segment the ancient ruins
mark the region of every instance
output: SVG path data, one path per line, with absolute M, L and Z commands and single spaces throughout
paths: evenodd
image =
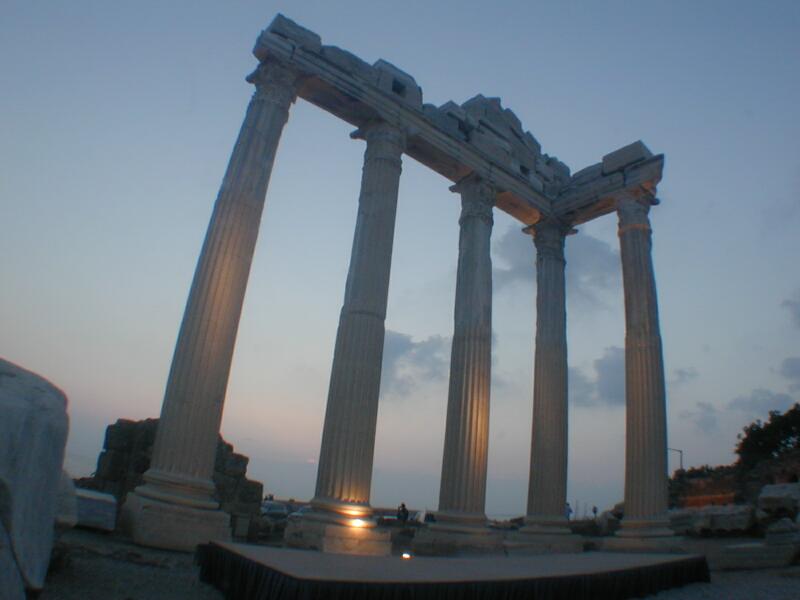
M 167 384 L 151 466 L 124 506 L 123 519 L 138 544 L 190 550 L 198 543 L 230 537 L 229 516 L 219 509 L 211 479 L 229 372 L 244 295 L 273 163 L 290 107 L 299 96 L 356 127 L 353 137 L 366 142 L 359 207 L 345 294 L 336 340 L 312 512 L 287 532 L 287 543 L 335 552 L 388 553 L 388 533 L 377 530 L 371 517 L 370 493 L 387 300 L 398 187 L 404 153 L 449 179 L 462 204 L 450 378 L 438 519 L 418 542 L 431 548 L 459 547 L 492 549 L 500 544 L 526 545 L 554 551 L 575 548 L 564 516 L 567 476 L 567 365 L 564 245 L 575 226 L 610 213 L 618 216 L 626 317 L 626 439 L 625 518 L 614 542 L 622 547 L 645 548 L 672 535 L 667 526 L 667 456 L 664 373 L 651 248 L 650 206 L 654 206 L 664 160 L 638 141 L 608 154 L 598 163 L 572 174 L 565 164 L 541 151 L 540 144 L 498 99 L 478 95 L 462 104 L 425 105 L 415 79 L 382 59 L 371 65 L 340 48 L 322 45 L 320 36 L 279 15 L 257 40 L 254 53 L 260 64 L 247 80 L 256 86 L 218 195 L 190 291 Z M 495 208 L 518 219 L 536 247 L 537 309 L 531 460 L 526 525 L 515 539 L 500 540 L 486 526 L 485 505 L 489 422 L 492 292 L 490 241 Z

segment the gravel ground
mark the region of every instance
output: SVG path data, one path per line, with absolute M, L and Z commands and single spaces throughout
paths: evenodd
M 141 548 L 122 538 L 74 528 L 65 534 L 58 543 L 60 551 L 54 555 L 53 567 L 38 600 L 222 600 L 223 596 L 214 588 L 199 581 L 199 570 L 193 563 L 193 557 L 189 554 Z M 659 593 L 648 598 L 656 600 L 800 600 L 800 565 L 781 569 L 750 571 L 712 571 L 710 584 L 696 584 Z M 714 557 L 724 545 L 736 542 L 732 539 L 698 541 L 693 543 L 692 552 L 706 554 L 713 568 Z
M 760 571 L 711 572 L 711 584 L 694 584 L 681 588 L 665 591 L 647 598 L 655 600 L 798 600 L 800 596 L 800 567 L 790 567 L 783 569 L 759 570 Z
M 224 597 L 212 587 L 199 581 L 199 570 L 193 563 L 193 557 L 189 554 L 142 548 L 120 538 L 73 528 L 58 541 L 58 551 L 39 600 L 220 600 Z

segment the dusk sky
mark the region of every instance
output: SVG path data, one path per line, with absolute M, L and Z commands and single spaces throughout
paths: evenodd
M 253 88 L 243 79 L 257 64 L 250 51 L 258 35 L 279 12 L 370 63 L 382 57 L 415 77 L 426 103 L 464 102 L 478 93 L 502 98 L 543 146 L 575 172 L 636 139 L 667 158 L 657 206 L 650 211 L 667 383 L 669 447 L 683 449 L 686 466 L 730 463 L 740 428 L 800 400 L 800 145 L 800 2 L 623 2 L 305 2 L 4 2 L 0 11 L 0 356 L 45 376 L 68 393 L 71 427 L 65 466 L 76 476 L 93 472 L 106 426 L 119 418 L 158 417 L 180 320 L 212 207 Z M 348 138 L 353 127 L 298 99 L 283 135 L 274 168 L 239 331 L 222 426 L 223 437 L 251 459 L 248 474 L 278 496 L 306 499 L 313 495 L 330 368 L 355 222 L 364 143 Z M 451 182 L 404 156 L 395 236 L 372 493 L 372 505 L 436 509 L 441 468 L 457 258 L 459 197 L 447 190 Z M 624 313 L 615 215 L 607 215 L 567 239 L 568 321 L 570 380 L 569 501 L 603 509 L 622 499 L 624 474 Z M 535 310 L 535 250 L 519 222 L 497 210 L 491 244 L 494 270 L 493 363 L 487 513 L 524 514 L 529 466 Z

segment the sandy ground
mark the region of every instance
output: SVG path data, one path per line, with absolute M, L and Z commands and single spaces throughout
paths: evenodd
M 224 597 L 212 587 L 199 582 L 199 571 L 189 554 L 141 548 L 121 538 L 86 530 L 76 529 L 65 533 L 58 544 L 67 551 L 62 554 L 67 558 L 56 562 L 39 600 L 220 600 Z M 800 565 L 787 568 L 753 571 L 712 572 L 712 584 L 695 584 L 648 597 L 658 600 L 800 600 Z M 735 539 L 693 541 L 691 551 L 708 555 L 713 567 L 713 558 L 725 544 L 736 543 Z

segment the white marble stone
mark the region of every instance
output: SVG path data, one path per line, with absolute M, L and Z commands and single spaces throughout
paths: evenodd
M 532 437 L 527 512 L 523 532 L 548 534 L 570 534 L 565 513 L 566 500 L 568 440 L 568 403 L 565 275 L 564 240 L 571 228 L 558 220 L 543 220 L 527 230 L 533 233 L 536 248 L 537 295 Z
M 652 157 L 652 153 L 641 141 L 637 141 L 604 156 L 602 162 L 602 170 L 603 174 L 611 173 L 622 169 L 627 166 Z
M 184 544 L 183 534 L 178 527 L 171 528 L 177 539 L 165 542 L 163 532 L 153 538 L 163 541 L 150 543 L 147 537 L 155 528 L 135 523 L 138 518 L 149 518 L 162 507 L 175 505 L 168 510 L 171 519 L 178 507 L 185 507 L 187 523 L 197 521 L 196 510 L 214 511 L 218 509 L 212 478 L 216 448 L 235 340 L 267 189 L 280 137 L 295 96 L 295 75 L 283 66 L 270 62 L 261 65 L 248 79 L 256 87 L 220 189 L 195 273 L 176 346 L 165 394 L 150 469 L 144 474 L 144 484 L 131 493 L 123 511 L 130 513 L 122 520 L 140 533 L 134 538 L 140 544 L 170 546 Z M 148 506 L 149 517 L 131 511 Z M 222 517 L 208 516 L 200 521 L 218 522 Z
M 41 377 L 7 361 L 0 359 L 0 521 L 4 526 L 4 531 L 0 531 L 2 550 L 0 554 L 0 572 L 5 580 L 14 580 L 13 565 L 7 564 L 9 555 L 14 557 L 18 574 L 26 589 L 37 590 L 43 586 L 52 548 L 65 446 L 68 432 L 67 400 L 63 392 Z
M 618 537 L 660 537 L 672 535 L 667 514 L 668 495 L 666 405 L 664 372 L 655 280 L 651 255 L 651 230 L 648 216 L 651 200 L 649 196 L 639 197 L 630 195 L 620 198 L 617 203 L 626 319 L 625 357 L 626 379 L 626 421 L 625 514 Z
M 77 524 L 83 527 L 105 531 L 114 531 L 116 525 L 117 509 L 117 500 L 113 495 L 96 491 L 78 488 L 75 492 L 77 511 Z
M 778 513 L 796 515 L 800 509 L 800 483 L 788 483 L 786 484 L 777 484 L 767 485 L 762 488 L 757 501 L 759 509 L 770 514 Z
M 462 206 L 461 216 L 452 348 L 443 461 L 437 522 L 430 529 L 442 527 L 451 521 L 483 527 L 485 523 L 485 506 L 489 424 L 491 362 L 492 282 L 490 239 L 493 223 L 494 188 L 478 177 L 470 176 L 452 188 L 461 194 Z
M 370 515 L 371 511 L 369 504 L 385 329 L 385 321 L 402 153 L 405 146 L 405 133 L 388 123 L 375 121 L 355 134 L 368 142 L 364 158 L 359 206 L 349 269 L 335 346 L 319 461 L 315 495 L 310 504 L 317 510 L 336 513 L 353 517 Z

